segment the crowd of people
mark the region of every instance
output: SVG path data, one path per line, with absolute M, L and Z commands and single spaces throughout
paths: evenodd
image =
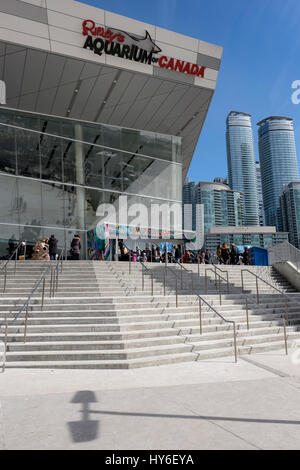
M 240 264 L 247 265 L 251 264 L 250 250 L 246 246 L 242 254 L 233 242 L 230 247 L 225 243 L 218 245 L 216 255 L 207 249 L 195 251 L 188 250 L 184 251 L 181 245 L 173 245 L 167 252 L 167 263 L 179 263 L 220 264 L 228 264 L 235 265 Z M 149 248 L 142 249 L 137 245 L 135 250 L 130 250 L 120 239 L 117 246 L 117 259 L 121 261 L 144 262 L 151 262 L 166 263 L 166 249 L 161 250 L 160 246 L 153 245 Z M 18 248 L 17 257 L 20 261 L 26 258 L 50 260 L 56 260 L 58 257 L 58 241 L 53 233 L 49 238 L 45 238 L 36 243 L 34 247 L 26 247 L 26 242 L 21 242 Z M 81 244 L 80 235 L 75 234 L 70 245 L 69 259 L 80 260 Z M 9 254 L 12 255 L 17 247 L 16 241 L 11 239 L 9 242 Z
M 218 264 L 227 264 L 236 265 L 240 264 L 247 265 L 251 264 L 250 250 L 246 246 L 241 254 L 234 243 L 231 243 L 230 247 L 225 243 L 222 244 L 218 246 L 216 255 L 207 249 L 203 250 L 193 251 L 189 250 L 183 251 L 181 245 L 174 246 L 167 252 L 168 260 L 167 258 L 168 263 L 181 263 Z M 118 249 L 118 254 L 117 259 L 121 261 L 129 261 L 129 259 L 134 262 L 154 262 L 165 263 L 165 250 L 162 250 L 157 246 L 152 245 L 151 249 L 149 248 L 141 249 L 138 245 L 135 250 L 129 250 L 123 242 L 119 240 Z
M 251 259 L 249 250 L 246 246 L 241 254 L 238 249 L 234 243 L 231 243 L 230 248 L 225 242 L 221 245 L 218 245 L 217 250 L 217 260 L 219 264 L 227 264 L 236 265 L 240 264 L 247 265 L 251 264 Z
M 46 237 L 40 240 L 33 246 L 27 246 L 25 240 L 18 244 L 13 238 L 10 239 L 8 245 L 9 256 L 12 256 L 18 246 L 16 255 L 18 260 L 24 260 L 27 258 L 39 260 L 54 260 L 58 259 L 58 241 L 53 233 L 49 238 Z M 76 260 L 80 259 L 81 246 L 81 242 L 79 234 L 75 234 L 71 242 L 70 246 L 69 259 Z

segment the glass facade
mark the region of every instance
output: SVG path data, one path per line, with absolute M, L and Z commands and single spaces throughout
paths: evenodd
M 289 232 L 289 240 L 291 244 L 300 249 L 300 182 L 290 182 L 289 184 L 284 186 L 280 198 L 280 205 L 282 221 L 283 229 L 284 230 Z
M 87 230 L 95 228 L 99 220 L 96 214 L 99 205 L 105 203 L 114 204 L 118 216 L 118 200 L 121 195 L 128 195 L 128 207 L 139 203 L 150 210 L 152 203 L 173 205 L 181 202 L 182 178 L 181 149 L 181 139 L 177 137 L 148 132 L 43 115 L 4 108 L 0 108 L 0 172 L 1 212 L 0 225 L 1 235 L 0 256 L 4 258 L 7 254 L 8 239 L 25 240 L 32 245 L 39 239 L 55 233 L 61 247 L 69 242 L 75 232 L 80 233 L 84 241 Z M 165 228 L 163 219 L 159 228 Z M 81 257 L 87 256 L 84 249 Z M 148 220 L 149 228 L 152 220 Z M 129 217 L 128 224 L 132 223 Z
M 226 137 L 227 151 L 228 173 L 228 182 L 231 189 L 243 192 L 244 197 L 245 225 L 250 226 L 255 226 L 259 225 L 259 213 L 255 159 L 251 121 L 251 116 L 247 114 L 233 111 L 227 117 L 227 124 Z
M 215 183 L 203 182 L 199 182 L 196 187 L 196 200 L 197 204 L 204 204 L 204 233 L 207 233 L 211 227 L 220 226 L 239 226 L 243 225 L 244 214 L 243 203 L 243 194 L 237 191 L 232 191 L 227 185 Z
M 266 225 L 276 226 L 278 231 L 283 229 L 282 225 L 280 205 L 279 199 L 283 186 L 293 181 L 299 180 L 299 175 L 294 135 L 293 122 L 291 118 L 275 117 L 270 117 L 258 123 L 259 128 L 258 132 L 259 138 L 259 151 L 261 171 L 263 198 Z

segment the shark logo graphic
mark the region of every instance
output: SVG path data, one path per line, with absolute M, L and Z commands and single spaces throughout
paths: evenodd
M 143 49 L 151 52 L 154 54 L 160 53 L 162 51 L 160 47 L 158 47 L 152 39 L 149 32 L 146 29 L 146 33 L 144 38 L 135 36 L 124 31 L 119 30 L 131 40 L 127 42 L 133 42 L 132 43 Z

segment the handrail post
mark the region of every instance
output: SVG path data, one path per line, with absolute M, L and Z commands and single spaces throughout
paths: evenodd
M 176 309 L 178 306 L 178 285 L 177 276 L 176 279 Z
M 153 297 L 154 290 L 153 275 L 152 271 L 151 273 L 151 294 Z
M 237 348 L 236 333 L 236 327 L 235 322 L 233 322 L 233 326 L 234 338 L 234 347 L 235 361 L 237 364 Z
M 61 257 L 61 262 L 60 260 L 61 268 L 61 274 L 63 270 L 63 254 L 64 250 L 62 250 Z
M 129 274 L 131 274 L 131 250 L 128 250 L 129 256 Z
M 288 326 L 289 324 L 289 319 L 288 308 L 288 304 L 287 299 L 285 303 L 286 311 L 286 322 Z
M 287 340 L 286 327 L 286 323 L 284 318 L 283 320 L 283 325 L 284 333 L 284 337 L 285 347 L 286 355 L 288 355 L 288 349 Z
M 142 263 L 142 291 L 144 291 L 144 267 Z
M 52 281 L 53 275 L 53 271 L 51 268 L 51 272 L 50 285 L 49 297 L 52 297 Z
M 246 304 L 246 312 L 247 326 L 247 330 L 249 330 L 249 324 L 248 309 L 248 301 L 247 296 L 245 300 Z
M 208 282 L 207 275 L 207 271 L 205 271 L 205 286 L 206 296 L 208 293 Z
M 198 278 L 200 276 L 199 267 L 200 264 L 199 255 L 197 255 L 197 259 L 198 269 Z
M 181 272 L 181 290 L 183 290 L 183 269 L 181 265 L 180 264 Z
M 199 296 L 199 308 L 200 324 L 200 333 L 202 336 L 202 312 L 201 303 L 201 299 Z
M 55 269 L 53 270 L 52 285 L 52 297 L 56 296 L 55 295 L 55 276 L 56 272 L 55 274 Z
M 192 296 L 194 293 L 194 282 L 193 271 L 191 271 L 191 276 L 192 284 L 191 282 L 192 286 Z
M 27 326 L 29 313 L 28 312 L 28 305 L 27 303 L 25 318 L 24 336 L 24 345 L 26 342 Z
M 41 307 L 41 311 L 43 308 L 44 302 L 45 286 L 45 276 L 43 282 L 42 298 Z
M 242 293 L 244 293 L 244 289 L 243 274 L 243 270 L 241 270 L 241 281 L 242 289 Z
M 258 278 L 256 275 L 256 286 L 257 298 L 257 302 L 259 305 L 260 301 L 259 303 L 259 297 L 258 282 Z
M 229 295 L 229 280 L 228 271 L 226 271 L 227 277 L 227 292 Z
M 166 294 L 166 271 L 164 268 L 164 297 Z
M 18 250 L 16 248 L 15 261 L 15 265 L 14 274 L 16 274 L 17 259 Z
M 2 365 L 2 370 L 3 374 L 5 372 L 6 360 L 7 341 L 8 331 L 8 320 L 6 315 L 5 329 L 4 346 L 3 356 Z
M 56 268 L 55 267 L 56 271 L 56 293 L 58 290 L 58 285 L 59 275 L 58 264 Z
M 219 276 L 219 296 L 220 306 L 222 304 L 221 293 L 221 279 Z
M 7 275 L 7 268 L 5 264 L 4 275 L 4 284 L 3 291 L 4 293 L 6 289 Z

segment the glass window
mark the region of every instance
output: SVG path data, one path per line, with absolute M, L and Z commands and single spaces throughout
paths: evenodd
M 18 178 L 19 209 L 20 213 L 20 223 L 25 225 L 29 225 L 38 226 L 42 225 L 42 212 L 41 189 L 41 182 L 25 178 Z
M 58 137 L 53 137 L 45 134 L 41 134 L 40 139 L 40 147 L 41 169 L 41 175 L 42 179 L 57 181 L 62 181 L 62 158 L 61 139 Z
M 12 174 L 16 174 L 16 158 L 15 137 L 15 129 L 7 126 L 0 125 L 0 171 Z
M 75 147 L 75 143 L 74 141 L 62 139 L 61 143 L 62 149 L 62 153 L 63 175 L 63 181 L 67 183 L 76 183 L 76 170 Z
M 42 182 L 41 184 L 42 190 L 42 205 L 43 225 L 52 226 L 64 226 L 65 219 L 64 214 L 64 186 L 60 184 Z
M 16 129 L 16 137 L 17 159 L 17 171 L 18 175 L 27 176 L 36 178 L 40 178 L 40 157 L 39 153 L 40 141 L 40 134 L 20 129 Z
M 17 178 L 1 175 L 0 176 L 0 198 L 1 202 L 0 207 L 0 222 L 13 223 L 18 223 L 19 221 L 18 217 L 19 209 L 19 200 L 18 193 Z

